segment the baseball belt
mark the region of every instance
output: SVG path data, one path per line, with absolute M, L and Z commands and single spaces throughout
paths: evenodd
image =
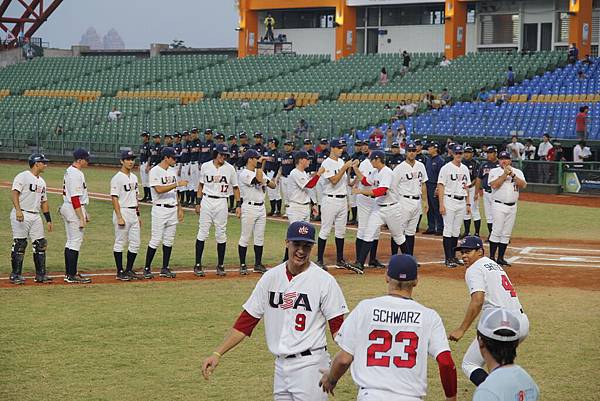
M 331 195 L 327 194 L 326 196 L 333 198 L 344 198 L 348 195 Z
M 495 203 L 498 203 L 503 204 L 507 206 L 513 206 L 517 203 L 516 202 L 508 203 L 497 200 L 494 200 Z
M 246 202 L 247 205 L 254 206 L 263 206 L 264 204 L 264 202 Z
M 405 198 L 416 200 L 420 200 L 421 199 L 420 196 L 419 196 L 403 195 L 404 199 Z
M 304 356 L 309 356 L 313 354 L 311 353 L 321 350 L 327 350 L 327 346 L 322 347 L 316 348 L 312 350 L 309 349 L 297 354 L 293 354 L 285 356 L 285 359 L 289 359 Z
M 457 200 L 464 200 L 465 198 L 465 196 L 459 196 L 446 194 L 446 196 Z

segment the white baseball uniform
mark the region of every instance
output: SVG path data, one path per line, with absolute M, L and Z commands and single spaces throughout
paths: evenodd
M 329 157 L 323 162 L 322 166 L 325 170 L 320 181 L 323 181 L 322 186 L 323 193 L 321 201 L 321 226 L 318 237 L 326 241 L 333 226 L 335 230 L 335 237 L 343 239 L 346 231 L 348 203 L 346 199 L 347 195 L 346 184 L 344 177 L 338 181 L 335 185 L 329 179 L 334 176 L 341 170 L 345 163 L 340 157 L 336 160 Z
M 438 184 L 442 184 L 444 187 L 443 193 L 446 212 L 443 216 L 444 227 L 443 234 L 444 237 L 459 237 L 461 226 L 463 222 L 466 211 L 467 187 L 471 184 L 469 171 L 467 167 L 461 163 L 458 167 L 452 161 L 445 164 L 440 170 L 438 178 Z
M 257 319 L 264 318 L 266 340 L 270 352 L 275 355 L 274 400 L 310 401 L 327 400 L 327 396 L 318 385 L 321 376 L 320 369 L 329 367 L 330 357 L 326 349 L 326 329 L 327 321 L 348 312 L 346 301 L 338 284 L 332 276 L 311 262 L 307 270 L 293 277 L 288 277 L 285 262 L 266 272 L 258 282 L 252 294 L 243 306 L 246 312 Z
M 351 374 L 359 389 L 357 400 L 382 401 L 418 401 L 425 398 L 427 387 L 427 369 L 428 355 L 435 359 L 441 353 L 450 350 L 442 320 L 437 312 L 420 304 L 412 299 L 388 295 L 361 301 L 342 325 L 335 339 L 340 348 L 354 357 L 351 367 Z
M 287 178 L 286 182 L 287 186 L 286 190 L 288 207 L 286 209 L 286 213 L 290 224 L 297 221 L 304 221 L 308 222 L 310 219 L 310 189 L 306 187 L 312 177 L 305 171 L 301 171 L 296 168 L 294 168 Z
M 162 193 L 156 191 L 155 187 L 176 184 L 177 180 L 176 173 L 176 169 L 171 167 L 164 169 L 160 165 L 156 165 L 150 170 L 149 179 L 149 184 L 151 188 L 152 202 L 153 204 L 151 214 L 152 218 L 151 237 L 149 243 L 149 247 L 156 249 L 162 244 L 168 247 L 172 247 L 174 242 L 178 222 L 177 211 L 177 195 L 175 187 L 169 191 Z
M 421 201 L 422 191 L 422 184 L 428 181 L 428 177 L 424 164 L 416 160 L 412 166 L 405 160 L 394 168 L 393 173 L 393 178 L 391 190 L 396 196 L 400 205 L 400 214 L 399 223 L 402 224 L 402 230 L 405 235 L 415 236 L 419 217 L 422 213 Z
M 64 247 L 75 251 L 79 251 L 83 240 L 84 229 L 79 227 L 79 219 L 73 207 L 71 198 L 78 195 L 83 215 L 87 217 L 86 207 L 89 202 L 89 198 L 84 174 L 81 170 L 71 165 L 67 169 L 64 175 L 63 184 L 63 204 L 60 208 L 59 211 L 65 223 L 65 228 L 67 241 Z
M 490 241 L 498 243 L 508 244 L 510 239 L 515 222 L 517 211 L 517 203 L 519 196 L 519 189 L 513 178 L 509 176 L 498 189 L 492 189 L 492 196 L 494 203 L 493 211 L 494 219 L 494 223 L 490 237 Z M 503 175 L 504 171 L 500 166 L 490 171 L 488 179 L 490 183 Z M 520 170 L 511 166 L 513 172 L 518 179 L 525 180 L 524 173 Z
M 375 202 L 375 198 L 360 194 L 359 194 L 356 197 L 358 226 L 356 236 L 360 239 L 365 240 L 369 217 L 373 209 Z M 366 177 L 368 182 L 372 181 L 371 175 L 376 169 L 372 166 L 371 162 L 367 157 L 359 164 L 359 169 L 365 178 Z M 372 188 L 366 186 L 359 180 L 357 188 L 362 190 Z M 379 232 L 377 232 L 375 236 L 379 237 Z
M 233 166 L 227 162 L 218 168 L 212 160 L 202 164 L 200 172 L 199 182 L 203 184 L 200 216 L 199 219 L 199 230 L 197 236 L 198 241 L 204 241 L 207 239 L 211 225 L 215 224 L 215 238 L 217 243 L 226 243 L 227 239 L 226 234 L 226 229 L 228 213 L 228 206 L 227 201 L 230 187 L 238 187 L 238 183 L 237 174 Z
M 266 184 L 256 182 L 256 172 L 245 168 L 239 172 L 238 180 L 240 189 L 244 194 L 243 203 L 241 209 L 241 233 L 238 245 L 243 247 L 247 247 L 251 235 L 254 240 L 254 245 L 259 246 L 263 246 L 264 242 L 264 235 L 266 224 L 265 191 Z
M 477 292 L 484 292 L 485 296 L 482 310 L 490 308 L 505 308 L 513 311 L 520 321 L 520 330 L 521 336 L 519 341 L 523 341 L 527 336 L 529 332 L 529 321 L 527 316 L 524 312 L 516 292 L 506 273 L 501 266 L 491 259 L 487 257 L 482 257 L 474 263 L 466 270 L 465 277 L 466 283 L 470 294 Z M 484 367 L 485 363 L 480 351 L 477 339 L 474 339 L 465 354 L 462 364 L 462 370 L 469 379 L 474 370 Z
M 113 252 L 123 252 L 126 243 L 128 246 L 128 251 L 132 253 L 138 253 L 140 246 L 140 227 L 138 213 L 138 197 L 139 193 L 137 176 L 134 173 L 126 174 L 119 170 L 112 178 L 110 184 L 110 195 L 118 198 L 121 214 L 125 222 L 125 226 L 119 226 L 116 212 L 113 211 L 113 222 L 115 233 L 115 240 L 113 248 Z
M 41 208 L 41 204 L 47 200 L 47 187 L 44 179 L 40 176 L 36 177 L 31 171 L 27 170 L 18 174 L 14 179 L 12 185 L 12 191 L 19 191 L 19 204 L 23 214 L 24 220 L 20 223 L 16 218 L 16 211 L 13 206 L 10 214 L 10 218 L 13 238 L 18 239 L 25 239 L 29 238 L 32 242 L 45 237 L 43 223 L 40 214 Z

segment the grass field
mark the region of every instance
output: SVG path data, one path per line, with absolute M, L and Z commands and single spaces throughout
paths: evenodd
M 271 399 L 273 359 L 266 349 L 262 323 L 250 339 L 226 356 L 209 383 L 200 377 L 200 362 L 221 340 L 239 313 L 258 277 L 252 276 L 241 280 L 208 280 L 114 284 L 83 286 L 30 286 L 0 290 L 0 373 L 0 400 L 267 400 Z M 528 285 L 514 282 L 531 322 L 530 336 L 519 349 L 518 362 L 530 372 L 540 386 L 544 400 L 589 401 L 599 399 L 600 385 L 596 374 L 600 361 L 596 337 L 600 329 L 600 292 Z M 589 222 L 600 221 L 600 209 L 521 202 L 514 235 L 518 237 L 579 239 L 596 239 L 600 237 L 600 227 Z M 464 281 L 426 276 L 421 279 L 414 298 L 440 313 L 449 332 L 461 322 L 468 299 Z M 87 227 L 80 260 L 83 271 L 111 269 L 113 232 L 109 202 L 91 200 L 92 223 Z M 379 296 L 386 290 L 381 273 L 362 276 L 345 275 L 337 277 L 351 308 L 366 297 Z M 193 245 L 197 231 L 197 216 L 187 212 L 185 222 L 179 226 L 172 259 L 174 267 L 192 267 Z M 49 234 L 48 266 L 53 271 L 63 270 L 64 227 L 56 210 L 61 198 L 50 195 L 56 231 Z M 10 270 L 9 189 L 0 189 L 0 209 L 5 229 L 0 231 L 0 274 L 5 277 Z M 285 223 L 268 222 L 266 237 L 265 262 L 272 264 L 281 260 Z M 105 169 L 87 169 L 86 175 L 90 191 L 107 193 L 107 184 L 114 171 Z M 226 263 L 237 265 L 238 220 L 230 218 L 228 226 L 229 244 Z M 435 361 L 429 365 L 429 400 L 443 399 Z M 340 382 L 335 400 L 355 399 L 356 391 L 349 375 Z M 472 329 L 458 344 L 452 344 L 453 355 L 458 367 L 474 333 Z M 61 187 L 64 168 L 50 165 L 45 177 L 50 187 Z M 24 166 L 0 164 L 0 182 L 10 181 Z M 470 399 L 473 387 L 459 371 L 459 399 Z M 143 207 L 142 248 L 146 246 L 150 228 L 148 206 Z M 205 264 L 211 266 L 216 259 L 213 240 L 207 246 Z M 33 271 L 28 249 L 25 270 Z M 331 354 L 339 349 L 330 340 Z M 142 265 L 143 250 L 137 266 Z M 160 264 L 160 252 L 154 264 Z M 247 260 L 254 258 L 250 249 Z M 349 242 L 354 240 L 350 231 Z

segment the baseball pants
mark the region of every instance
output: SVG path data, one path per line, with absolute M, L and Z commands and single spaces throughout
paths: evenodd
M 146 172 L 146 168 L 148 167 L 148 162 L 145 162 L 140 164 L 140 173 L 141 183 L 142 187 L 149 187 L 149 173 Z
M 66 239 L 65 248 L 67 248 L 75 251 L 79 251 L 81 247 L 83 239 L 84 229 L 79 227 L 79 219 L 73 207 L 70 203 L 65 203 L 60 207 L 59 211 L 64 221 L 65 225 Z M 87 213 L 83 204 L 81 208 L 85 217 Z
M 277 357 L 275 361 L 274 378 L 274 401 L 324 401 L 328 400 L 328 395 L 317 385 L 322 376 L 318 369 L 328 369 L 330 366 L 330 357 L 326 350 L 322 349 L 317 351 L 312 351 L 313 355 L 291 358 Z
M 244 247 L 248 247 L 250 237 L 253 237 L 255 246 L 263 246 L 264 242 L 264 235 L 266 224 L 266 211 L 264 203 L 261 206 L 251 205 L 246 202 L 244 202 L 241 209 L 241 233 L 238 245 Z
M 125 226 L 118 226 L 116 213 L 113 212 L 113 222 L 115 234 L 115 240 L 113 248 L 113 252 L 123 252 L 126 243 L 128 246 L 128 251 L 132 253 L 138 253 L 140 246 L 140 226 L 138 217 L 135 209 L 123 208 L 121 210 L 121 214 L 125 222 Z
M 426 184 L 428 200 L 428 210 L 427 214 L 428 222 L 428 231 L 441 232 L 443 229 L 443 220 L 441 215 L 439 211 L 439 198 L 435 196 L 436 185 Z
M 278 181 L 276 187 L 274 188 L 267 187 L 267 194 L 270 201 L 282 200 L 281 199 L 281 183 L 282 182 Z
M 173 245 L 176 232 L 176 228 L 178 223 L 177 212 L 177 207 L 167 208 L 153 205 L 151 213 L 152 222 L 151 227 L 151 238 L 149 242 L 149 246 L 154 249 L 158 249 L 161 244 L 168 247 L 172 247 Z
M 183 166 L 181 163 L 177 163 L 175 167 L 176 171 L 176 175 L 177 181 L 178 181 L 182 180 L 183 170 Z M 187 189 L 187 187 L 176 186 L 176 191 L 183 191 Z
M 353 207 L 357 207 L 357 194 L 353 194 L 352 192 L 353 186 L 349 185 L 348 184 L 347 190 L 349 207 L 351 208 Z
M 416 234 L 417 225 L 421 214 L 421 200 L 414 199 L 401 197 L 399 201 L 399 222 L 402 226 L 402 230 L 404 235 L 413 236 Z
M 323 198 L 325 196 L 323 193 L 323 179 L 319 179 L 319 180 L 313 189 L 313 192 L 315 196 L 315 203 L 322 206 Z
M 197 191 L 200 180 L 200 167 L 198 163 L 193 161 L 190 165 L 190 181 L 189 183 L 191 187 L 190 190 Z
M 369 217 L 373 209 L 375 203 L 374 199 L 361 194 L 362 195 L 357 195 L 357 213 L 358 225 L 356 237 L 364 241 L 366 238 L 366 234 L 367 228 L 369 221 Z M 375 236 L 379 237 L 379 230 Z
M 198 188 L 194 188 L 191 176 L 191 163 L 187 163 L 182 166 L 181 180 L 187 180 L 188 182 L 187 186 L 183 189 L 187 191 L 195 190 Z
M 202 198 L 200 215 L 199 220 L 199 230 L 197 236 L 197 240 L 204 241 L 208 238 L 210 228 L 214 223 L 215 229 L 215 239 L 217 243 L 223 243 L 227 242 L 226 229 L 227 223 L 228 209 L 227 198 L 223 197 L 218 199 L 210 198 L 205 194 Z
M 486 192 L 484 189 L 483 194 L 483 200 L 484 210 L 486 218 L 487 223 L 492 224 L 494 223 L 493 212 L 494 207 L 495 207 L 493 198 L 491 192 Z
M 477 338 L 475 338 L 468 348 L 464 356 L 462 364 L 462 369 L 467 378 L 470 378 L 471 374 L 477 369 L 483 368 L 485 364 L 484 358 L 481 354 Z M 529 334 L 529 321 L 527 315 L 519 310 L 517 314 L 519 316 L 521 337 L 519 339 L 519 343 L 523 342 Z
M 497 243 L 508 244 L 510 239 L 515 222 L 517 211 L 517 207 L 516 203 L 511 206 L 501 203 L 495 203 L 493 210 L 493 219 L 494 223 L 492 228 L 492 232 L 489 241 Z
M 342 198 L 337 198 L 323 195 L 321 206 L 321 228 L 319 232 L 319 239 L 327 240 L 333 226 L 334 228 L 336 238 L 344 238 L 346 230 L 347 218 L 347 200 L 345 196 Z
M 25 239 L 29 238 L 32 242 L 45 237 L 43 223 L 39 213 L 31 213 L 23 211 L 24 219 L 23 223 L 16 220 L 16 213 L 15 209 L 12 209 L 10 216 L 11 225 L 13 238 Z
M 288 188 L 287 190 L 288 182 L 288 177 L 281 176 L 278 184 L 280 188 L 281 198 L 283 201 L 283 205 L 287 205 L 289 200 L 287 198 Z
M 375 205 L 368 219 L 368 223 L 365 235 L 364 241 L 369 242 L 378 240 L 379 236 L 380 228 L 383 224 L 387 225 L 391 235 L 398 246 L 405 242 L 404 227 L 400 220 L 401 211 L 399 203 L 395 203 L 388 206 L 379 205 Z
M 389 400 L 398 401 L 421 401 L 424 399 L 421 397 L 412 397 L 378 389 L 359 388 L 357 396 L 357 401 L 391 401 Z
M 317 185 L 314 187 L 309 189 L 308 191 L 310 198 L 311 202 L 314 204 L 318 204 L 318 199 L 316 194 L 317 192 L 318 182 Z
M 447 212 L 442 216 L 444 225 L 443 234 L 444 237 L 459 237 L 461 228 L 466 212 L 466 200 L 458 200 L 443 194 L 444 198 L 444 204 Z
M 471 217 L 474 221 L 478 220 L 481 220 L 481 215 L 479 209 L 479 200 L 478 198 L 476 202 L 475 200 L 475 194 L 476 190 L 474 186 L 469 188 L 469 195 L 471 202 L 471 212 L 470 214 L 466 213 L 465 216 L 464 220 L 471 220 Z
M 309 203 L 303 204 L 298 203 L 294 202 L 290 202 L 286 209 L 286 212 L 289 224 L 299 221 L 305 221 L 309 223 L 310 219 L 311 208 Z

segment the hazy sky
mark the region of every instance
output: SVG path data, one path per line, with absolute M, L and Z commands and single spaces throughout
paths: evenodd
M 187 46 L 200 47 L 237 47 L 237 34 L 234 30 L 238 21 L 238 14 L 233 0 L 64 0 L 34 36 L 41 37 L 53 47 L 68 48 L 74 44 L 78 44 L 83 33 L 91 26 L 95 27 L 101 39 L 112 27 L 118 31 L 125 43 L 126 48 L 149 48 L 150 43 L 170 43 L 175 38 L 183 40 Z M 20 13 L 24 8 L 13 1 L 13 5 Z M 49 0 L 43 4 L 50 4 Z

